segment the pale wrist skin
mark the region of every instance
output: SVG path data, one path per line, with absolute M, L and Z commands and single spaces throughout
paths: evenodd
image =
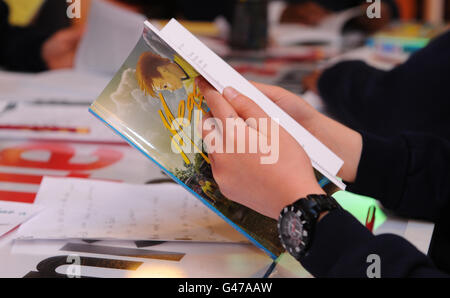
M 342 159 L 344 160 L 344 164 L 338 173 L 338 176 L 344 180 L 351 183 L 355 181 L 362 151 L 362 138 L 361 134 L 318 112 L 302 124 L 317 138 Z M 287 201 L 288 203 L 280 209 L 280 213 L 284 207 L 292 204 L 296 201 L 310 194 L 326 194 L 319 185 L 313 185 L 306 190 L 302 186 L 298 193 L 303 195 L 296 198 L 292 197 Z M 318 221 L 319 221 L 329 212 L 325 212 L 320 215 Z
M 361 157 L 363 143 L 361 134 L 356 131 L 351 129 L 332 119 L 327 117 L 320 113 L 317 113 L 314 128 L 310 132 L 341 158 L 344 160 L 344 165 L 337 174 L 345 181 L 352 183 L 356 180 L 357 172 Z M 318 222 L 322 220 L 329 212 L 322 212 L 318 219 Z
M 361 134 L 326 116 L 318 112 L 310 119 L 306 125 L 305 125 L 312 134 L 344 161 L 344 163 L 337 176 L 350 183 L 354 182 L 356 178 L 358 166 L 360 161 L 362 150 L 362 138 Z

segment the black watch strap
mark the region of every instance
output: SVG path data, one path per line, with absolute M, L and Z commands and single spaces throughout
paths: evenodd
M 337 209 L 343 209 L 336 200 L 330 196 L 324 195 L 316 195 L 312 194 L 307 196 L 308 197 L 296 201 L 293 205 L 299 208 L 309 216 L 311 220 L 317 220 L 321 213 L 328 211 L 331 211 Z

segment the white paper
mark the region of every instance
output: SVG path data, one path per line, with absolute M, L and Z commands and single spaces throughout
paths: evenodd
M 92 0 L 91 4 L 86 32 L 83 37 L 76 55 L 75 65 L 75 69 L 83 71 L 100 73 L 113 74 L 118 71 L 123 62 L 129 54 L 141 36 L 143 28 L 143 23 L 146 18 L 142 15 L 118 7 L 105 1 L 99 0 Z
M 11 202 L 0 201 L 0 237 L 4 235 L 22 223 L 26 221 L 39 212 L 43 208 L 37 205 L 31 204 Z
M 280 124 L 287 132 L 291 134 L 304 149 L 310 158 L 314 167 L 336 185 L 342 189 L 345 189 L 345 185 L 339 180 L 335 176 L 343 165 L 343 161 L 328 148 L 285 112 L 228 64 L 203 44 L 181 25 L 176 20 L 172 19 L 160 32 L 148 22 L 144 24 L 157 34 L 173 48 L 203 76 L 207 80 L 221 93 L 226 86 L 231 86 L 243 94 L 255 101 L 269 116 Z
M 20 228 L 16 236 L 21 239 L 61 239 L 72 238 L 95 239 L 148 240 L 188 240 L 206 242 L 248 242 L 245 237 L 240 234 L 218 216 L 180 186 L 171 183 L 155 185 L 134 185 L 121 183 L 69 178 L 56 178 L 44 177 L 35 201 L 47 209 Z

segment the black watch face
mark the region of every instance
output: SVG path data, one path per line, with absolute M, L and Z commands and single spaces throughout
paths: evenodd
M 300 211 L 296 213 L 292 211 L 285 211 L 281 217 L 280 226 L 280 235 L 283 245 L 288 252 L 295 257 L 297 257 L 305 247 L 305 239 L 309 233 L 304 229 L 306 222 L 302 219 Z

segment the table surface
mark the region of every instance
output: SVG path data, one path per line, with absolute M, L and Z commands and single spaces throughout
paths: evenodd
M 92 241 L 73 240 L 49 241 L 14 241 L 15 231 L 0 238 L 0 277 L 49 276 L 64 274 L 72 270 L 66 261 L 68 257 L 80 258 L 88 266 L 82 266 L 81 276 L 113 277 L 311 277 L 296 260 L 287 254 L 281 255 L 275 266 L 271 259 L 257 248 L 250 244 L 170 242 Z M 168 179 L 157 167 L 147 160 L 136 150 L 123 143 L 97 143 L 89 141 L 39 140 L 7 138 L 0 138 L 0 173 L 8 179 L 0 179 L 0 200 L 8 200 L 32 203 L 44 175 L 69 176 L 113 180 L 139 184 Z M 37 98 L 46 98 L 52 101 L 64 99 L 72 104 L 90 102 L 99 93 L 109 78 L 92 74 L 82 74 L 71 71 L 50 72 L 37 75 L 10 73 L 0 71 L 0 101 L 4 106 L 11 102 L 31 102 Z M 389 232 L 403 236 L 425 253 L 427 253 L 434 225 L 428 223 L 405 220 L 389 216 L 387 220 L 375 233 Z M 318 110 L 324 111 L 324 105 L 317 96 L 307 92 L 304 97 Z M 354 54 L 368 59 L 369 55 L 366 49 L 360 49 Z M 272 75 L 264 73 L 262 79 L 269 83 Z M 310 69 L 311 65 L 299 65 L 299 69 Z M 255 79 L 254 74 L 247 74 L 250 79 Z M 163 252 L 172 252 L 167 256 Z

